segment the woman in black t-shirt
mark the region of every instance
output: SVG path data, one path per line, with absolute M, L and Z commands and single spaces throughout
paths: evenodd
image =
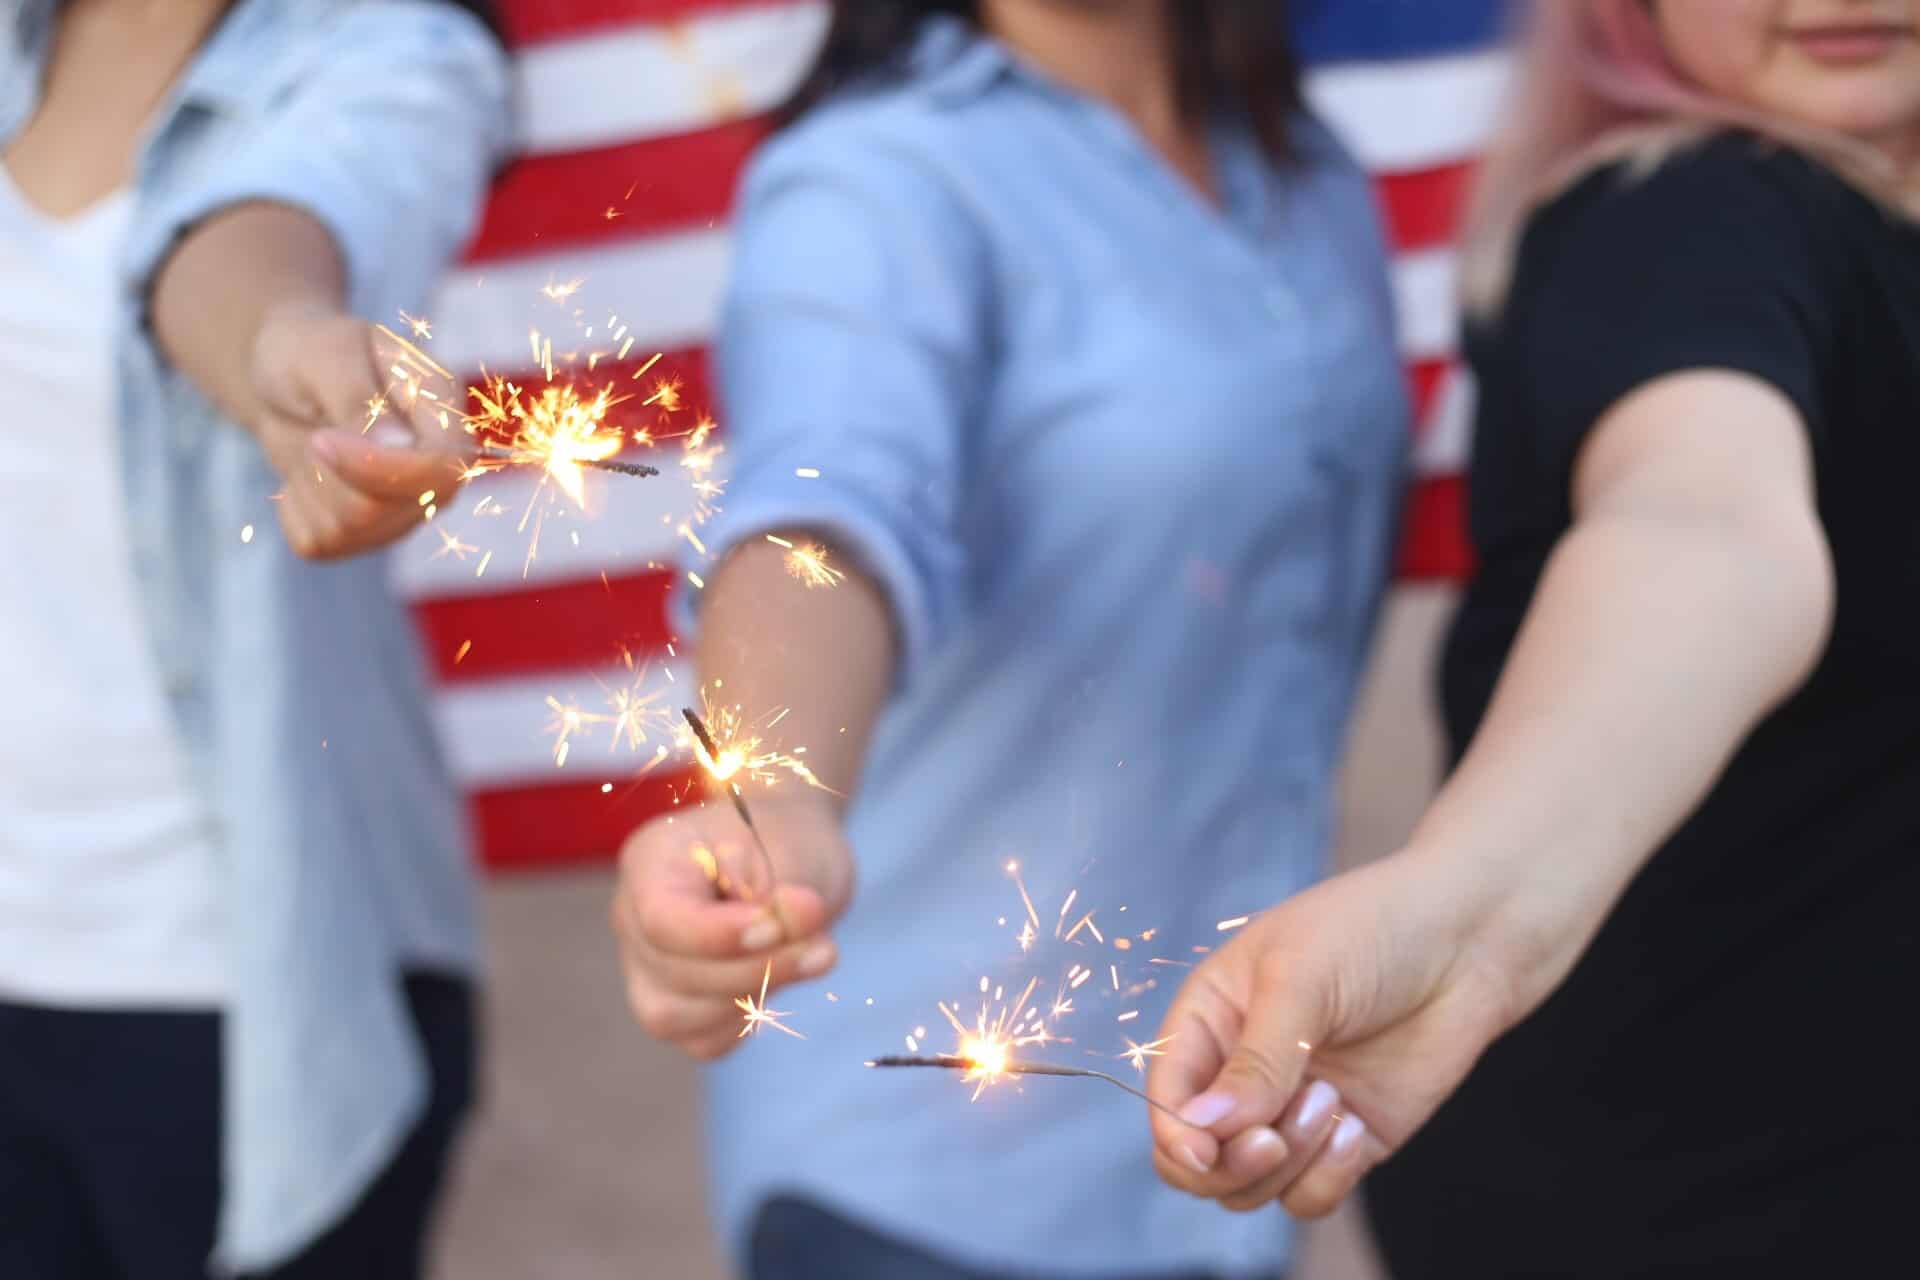
M 1541 5 L 1512 131 L 1490 160 L 1467 254 L 1472 360 L 1481 386 L 1470 517 L 1481 566 L 1448 642 L 1441 684 L 1458 767 L 1402 852 L 1275 906 L 1195 971 L 1160 1032 L 1175 1036 L 1149 1081 L 1190 1123 L 1152 1114 L 1160 1169 L 1176 1185 L 1245 1209 L 1277 1199 L 1297 1214 L 1326 1213 L 1376 1164 L 1368 1195 L 1395 1277 L 1913 1274 L 1904 1220 L 1920 1149 L 1920 1072 L 1911 1049 L 1920 963 L 1920 633 L 1920 227 L 1920 4 L 1912 0 L 1555 0 Z

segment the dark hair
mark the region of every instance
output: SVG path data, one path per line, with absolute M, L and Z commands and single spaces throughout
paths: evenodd
M 497 39 L 504 39 L 504 34 L 496 4 L 491 0 L 445 0 L 445 2 L 470 13 L 487 26 Z
M 1290 118 L 1302 105 L 1299 71 L 1288 33 L 1285 0 L 1166 0 L 1178 37 L 1177 72 L 1182 109 L 1194 118 L 1223 107 L 1244 114 L 1264 148 L 1277 160 L 1290 155 Z M 842 89 L 867 78 L 903 75 L 906 55 L 923 20 L 942 13 L 979 23 L 979 0 L 834 0 L 831 27 L 812 69 L 776 115 L 782 125 L 790 123 Z

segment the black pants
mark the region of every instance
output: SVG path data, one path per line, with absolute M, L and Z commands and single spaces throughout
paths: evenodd
M 215 1013 L 79 1011 L 0 1004 L 0 1280 L 204 1280 L 214 1237 L 220 1190 L 220 1018 Z M 430 1108 L 396 1157 L 346 1218 L 294 1260 L 259 1280 L 413 1280 L 422 1274 L 426 1230 L 453 1138 L 472 1099 L 475 1034 L 472 994 L 464 980 L 424 976 L 408 978 L 405 990 L 433 1075 Z
M 1082 1273 L 979 1271 L 922 1251 L 907 1242 L 884 1236 L 808 1200 L 784 1196 L 769 1200 L 754 1218 L 750 1241 L 749 1280 L 1212 1280 L 1203 1274 L 1129 1273 L 1093 1276 Z

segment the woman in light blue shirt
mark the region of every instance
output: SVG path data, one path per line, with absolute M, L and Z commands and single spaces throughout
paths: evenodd
M 374 550 L 418 525 L 420 491 L 457 485 L 464 435 L 400 404 L 368 423 L 394 355 L 371 323 L 416 308 L 467 232 L 507 134 L 507 65 L 497 39 L 462 4 L 391 0 L 18 0 L 0 7 L 0 378 L 15 395 L 0 427 L 0 644 L 9 684 L 0 702 L 0 1274 L 12 1280 L 179 1280 L 216 1271 L 271 1279 L 405 1280 L 420 1274 L 423 1232 L 472 1076 L 471 982 L 478 951 L 462 813 L 430 731 L 419 645 Z
M 1175 962 L 1219 938 L 1217 923 L 1313 882 L 1330 840 L 1335 760 L 1387 573 L 1407 432 L 1382 243 L 1366 179 L 1301 107 L 1278 4 L 1028 0 L 902 4 L 844 0 L 795 116 L 755 160 L 742 200 L 734 276 L 718 349 L 734 476 L 685 613 L 710 697 L 772 727 L 838 795 L 788 784 L 749 796 L 779 868 L 778 908 L 715 894 L 694 852 L 703 843 L 745 879 L 747 838 L 728 807 L 681 811 L 630 840 L 615 910 L 635 1013 L 649 1030 L 719 1064 L 708 1079 L 712 1195 L 728 1245 L 753 1280 L 994 1277 L 1272 1277 L 1288 1263 L 1288 1225 L 1278 1214 L 1239 1218 L 1158 1187 L 1137 1106 L 1110 1090 L 1041 1080 L 990 1091 L 974 1106 L 928 1073 L 863 1070 L 873 1054 L 954 1045 L 936 1001 L 974 1013 L 1037 977 L 1048 1042 L 1023 1053 L 1126 1071 L 1124 1033 L 1155 1025 Z M 754 994 L 769 960 L 777 1006 L 806 1037 L 741 1040 L 736 996 Z M 810 591 L 769 538 L 820 544 L 847 580 Z M 1276 1165 L 1285 1144 L 1269 1131 L 1227 1153 L 1251 1181 Z M 1004 868 L 1018 860 L 1034 918 Z M 1075 963 L 1098 979 L 1060 989 Z

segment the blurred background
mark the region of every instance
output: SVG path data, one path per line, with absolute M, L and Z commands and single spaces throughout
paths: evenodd
M 609 688 L 665 698 L 689 680 L 665 622 L 671 558 L 694 496 L 687 486 L 634 486 L 577 528 L 547 527 L 526 563 L 496 564 L 448 547 L 432 525 L 394 557 L 399 587 L 412 602 L 439 678 L 438 717 L 469 800 L 487 869 L 491 958 L 483 1110 L 470 1136 L 447 1216 L 438 1274 L 448 1278 L 650 1276 L 700 1280 L 723 1275 L 704 1215 L 696 1072 L 685 1060 L 646 1041 L 626 1013 L 605 921 L 613 851 L 627 831 L 686 791 L 686 777 L 615 750 L 611 731 L 585 723 L 561 754 L 556 731 L 568 708 L 602 704 Z M 625 351 L 619 365 L 646 370 L 662 437 L 698 429 L 711 404 L 704 353 L 728 265 L 727 217 L 737 174 L 775 105 L 807 66 L 826 17 L 816 0 L 497 0 L 521 90 L 521 156 L 500 177 L 480 233 L 432 308 L 435 356 L 462 374 L 531 372 L 539 360 L 529 321 L 563 347 L 574 334 Z M 1343 781 L 1343 863 L 1382 854 L 1404 836 L 1435 780 L 1439 745 L 1426 687 L 1435 640 L 1466 562 L 1459 503 L 1472 388 L 1455 366 L 1452 234 L 1457 208 L 1506 76 L 1496 0 L 1295 0 L 1311 100 L 1374 175 L 1393 243 L 1402 344 L 1419 408 L 1418 479 L 1407 515 L 1401 574 L 1377 647 Z M 1355 1214 L 1314 1229 L 1302 1280 L 1356 1280 L 1377 1275 Z M 466 502 L 523 510 L 533 481 L 519 468 L 480 479 Z

